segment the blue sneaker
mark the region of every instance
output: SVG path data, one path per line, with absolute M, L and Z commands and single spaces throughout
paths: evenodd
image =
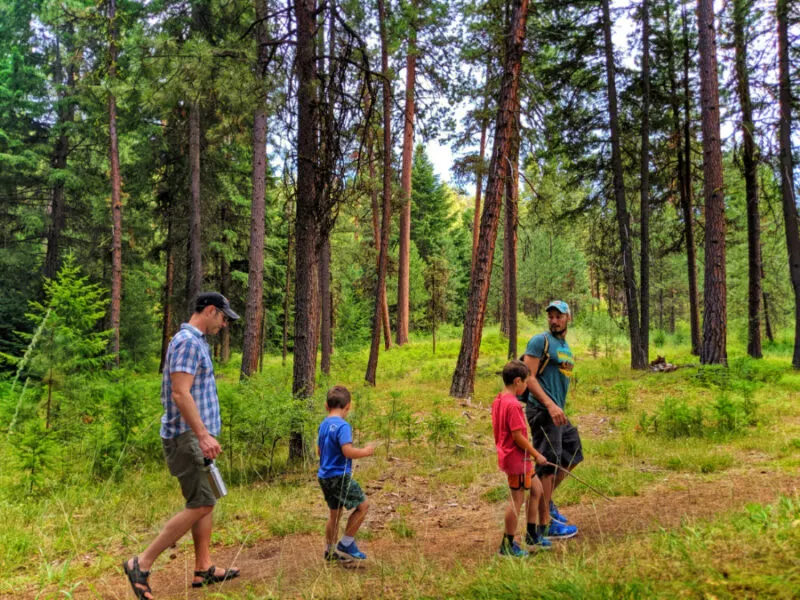
M 542 536 L 536 536 L 535 538 L 530 536 L 526 536 L 526 544 L 530 551 L 548 550 L 552 549 L 553 545 L 551 541 Z
M 505 542 L 501 545 L 497 555 L 503 556 L 519 558 L 524 558 L 529 556 L 529 552 L 523 549 L 515 541 L 510 545 Z
M 565 525 L 556 521 L 552 521 L 544 537 L 549 540 L 558 539 L 565 539 L 573 537 L 577 534 L 578 528 L 573 525 Z
M 559 512 L 558 508 L 551 500 L 549 507 L 549 511 L 552 521 L 558 522 L 564 525 L 568 523 L 567 517 L 563 515 Z
M 349 557 L 361 560 L 367 559 L 367 555 L 360 551 L 356 544 L 355 540 L 348 546 L 344 546 L 340 540 L 336 547 L 336 551 Z

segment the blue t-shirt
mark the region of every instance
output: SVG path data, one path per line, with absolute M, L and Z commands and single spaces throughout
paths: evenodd
M 545 335 L 549 341 L 548 355 L 550 359 L 542 374 L 536 377 L 545 392 L 560 408 L 564 409 L 571 376 L 574 366 L 574 359 L 571 349 L 565 340 L 555 337 L 549 331 L 530 338 L 524 354 L 544 360 L 544 353 Z
M 352 432 L 350 424 L 340 417 L 334 416 L 325 418 L 319 427 L 318 440 L 318 445 L 320 452 L 320 466 L 318 472 L 318 478 L 325 479 L 340 476 L 352 472 L 352 461 L 346 458 L 342 452 L 341 447 L 346 444 L 352 443 Z

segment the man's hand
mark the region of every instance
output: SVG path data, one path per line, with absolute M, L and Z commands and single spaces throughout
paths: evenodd
M 213 460 L 222 452 L 221 446 L 211 434 L 207 434 L 199 439 L 199 445 L 204 457 Z
M 553 422 L 557 426 L 562 426 L 567 424 L 567 419 L 565 414 L 563 410 L 554 403 L 547 408 L 548 412 Z

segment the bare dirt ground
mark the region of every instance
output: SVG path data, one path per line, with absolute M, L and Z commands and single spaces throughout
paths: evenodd
M 499 542 L 504 503 L 488 503 L 480 499 L 480 493 L 498 484 L 497 477 L 487 483 L 475 485 L 474 501 L 466 504 L 454 502 L 450 486 L 429 486 L 425 477 L 406 475 L 408 464 L 393 462 L 381 480 L 365 485 L 372 507 L 365 526 L 373 535 L 360 545 L 371 557 L 359 570 L 364 574 L 361 590 L 355 597 L 403 597 L 403 590 L 386 586 L 380 574 L 419 560 L 419 555 L 445 569 L 458 566 L 469 570 L 476 567 L 494 553 Z M 754 456 L 750 466 L 711 476 L 665 472 L 664 477 L 636 496 L 614 498 L 610 503 L 600 498 L 594 502 L 560 507 L 580 529 L 579 537 L 557 544 L 557 551 L 567 552 L 577 544 L 587 548 L 632 534 L 677 527 L 684 523 L 741 508 L 749 502 L 770 503 L 782 494 L 797 494 L 800 490 L 800 478 L 770 470 Z M 190 545 L 180 545 L 173 560 L 160 559 L 151 577 L 151 584 L 158 599 L 203 598 L 217 592 L 236 593 L 236 589 L 244 586 L 268 589 L 280 597 L 293 598 L 314 595 L 314 584 L 338 568 L 322 562 L 322 536 L 302 534 L 264 540 L 247 547 L 216 547 L 211 550 L 218 566 L 237 565 L 242 571 L 242 578 L 204 590 L 191 590 L 192 553 Z M 133 598 L 127 581 L 119 568 L 95 580 L 86 580 L 73 593 L 73 598 Z M 415 514 L 405 517 L 416 533 L 413 538 L 403 538 L 391 533 L 389 525 L 401 504 L 415 506 Z M 321 503 L 310 517 L 321 522 L 327 516 Z M 48 597 L 37 590 L 26 590 L 22 597 Z M 396 491 L 385 492 L 382 488 L 388 478 Z

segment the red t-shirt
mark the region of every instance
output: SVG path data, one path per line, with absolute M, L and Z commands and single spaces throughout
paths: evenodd
M 527 426 L 525 416 L 521 405 L 516 396 L 506 392 L 501 392 L 494 400 L 492 406 L 492 425 L 498 456 L 498 463 L 500 470 L 508 474 L 522 474 L 531 469 L 532 465 L 526 461 L 525 451 L 514 442 L 511 431 L 521 430 L 523 435 L 527 438 Z

